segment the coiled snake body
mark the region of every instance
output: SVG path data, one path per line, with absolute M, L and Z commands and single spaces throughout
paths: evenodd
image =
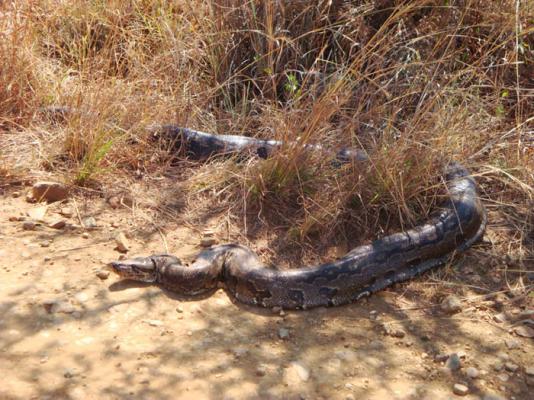
M 449 196 L 437 214 L 424 224 L 401 233 L 396 233 L 355 248 L 336 261 L 312 267 L 286 270 L 278 270 L 264 266 L 253 251 L 242 245 L 234 244 L 214 246 L 199 253 L 194 263 L 188 266 L 182 264 L 179 259 L 171 255 L 155 255 L 114 262 L 112 266 L 115 272 L 124 278 L 156 283 L 169 290 L 185 295 L 196 295 L 214 290 L 221 282 L 238 301 L 251 305 L 289 309 L 303 309 L 321 306 L 335 306 L 349 303 L 398 282 L 406 280 L 446 262 L 452 254 L 465 250 L 482 237 L 486 223 L 486 213 L 478 197 L 474 180 L 463 166 L 457 163 L 450 163 L 446 168 L 444 174 Z M 186 154 L 195 158 L 206 158 L 214 154 L 244 152 L 254 153 L 263 158 L 267 157 L 283 143 L 276 141 L 268 141 L 245 137 L 226 135 L 215 135 L 172 126 L 163 126 L 160 131 L 174 138 L 177 144 Z M 331 156 L 339 162 L 367 160 L 366 154 L 359 150 L 345 149 Z M 311 150 L 326 151 L 319 146 L 309 146 Z

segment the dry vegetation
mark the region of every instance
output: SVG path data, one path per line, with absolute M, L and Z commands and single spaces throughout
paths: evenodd
M 240 134 L 303 143 L 323 143 L 331 147 L 352 146 L 366 149 L 372 159 L 368 166 L 331 167 L 329 161 L 289 146 L 270 160 L 237 163 L 221 159 L 207 165 L 182 164 L 192 196 L 209 196 L 237 214 L 252 213 L 270 229 L 281 227 L 284 237 L 303 243 L 316 243 L 318 234 L 326 242 L 357 233 L 366 237 L 412 225 L 428 214 L 441 190 L 440 173 L 448 159 L 460 160 L 476 174 L 486 206 L 500 218 L 492 221 L 498 228 L 505 226 L 511 231 L 506 251 L 526 265 L 532 261 L 534 180 L 534 7 L 531 2 L 466 0 L 417 1 L 282 1 L 274 2 L 222 0 L 202 1 L 36 1 L 0 2 L 0 129 L 1 135 L 0 178 L 8 182 L 35 169 L 50 169 L 74 185 L 109 185 L 124 177 L 153 176 L 177 171 L 164 145 L 157 146 L 145 128 L 154 122 L 173 123 L 212 132 Z M 60 122 L 42 110 L 57 105 L 73 108 Z

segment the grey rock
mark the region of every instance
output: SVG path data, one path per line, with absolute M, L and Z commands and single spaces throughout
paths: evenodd
M 95 218 L 91 216 L 92 217 L 87 217 L 82 220 L 83 226 L 87 229 L 93 229 L 99 227 Z
M 514 372 L 518 370 L 519 368 L 519 366 L 518 365 L 511 362 L 506 362 L 505 365 L 504 364 L 506 370 L 510 372 Z
M 511 349 L 516 349 L 520 347 L 520 343 L 518 340 L 514 339 L 507 339 L 506 338 L 505 343 L 508 349 L 513 350 Z
M 289 329 L 285 328 L 280 328 L 278 332 L 278 335 L 280 339 L 288 339 L 290 335 Z
M 462 309 L 462 303 L 460 299 L 456 296 L 454 295 L 449 295 L 442 301 L 441 305 L 441 309 L 445 312 L 449 314 L 454 314 L 460 312 Z
M 467 395 L 469 392 L 469 388 L 466 386 L 462 384 L 456 383 L 453 387 L 453 391 L 456 395 L 463 396 Z
M 479 375 L 479 372 L 477 368 L 473 367 L 468 367 L 465 372 L 468 377 L 472 379 L 476 379 Z

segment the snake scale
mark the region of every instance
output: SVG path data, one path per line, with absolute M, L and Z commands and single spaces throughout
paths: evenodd
M 452 162 L 445 168 L 444 175 L 449 197 L 431 219 L 415 228 L 378 239 L 370 244 L 357 247 L 338 260 L 317 266 L 284 270 L 273 269 L 263 265 L 255 253 L 243 245 L 231 244 L 213 246 L 199 253 L 192 265 L 184 265 L 177 257 L 166 254 L 135 258 L 111 263 L 113 270 L 123 278 L 158 284 L 165 289 L 185 295 L 197 295 L 214 290 L 222 284 L 238 301 L 251 305 L 265 307 L 280 307 L 286 309 L 305 309 L 321 306 L 336 306 L 350 303 L 397 282 L 404 281 L 446 262 L 454 254 L 465 250 L 482 237 L 486 224 L 486 213 L 478 197 L 474 179 L 461 164 Z M 184 155 L 198 159 L 205 159 L 215 154 L 230 153 L 249 153 L 266 159 L 283 144 L 279 141 L 256 139 L 242 136 L 218 135 L 172 126 L 158 127 L 159 132 L 171 138 Z M 330 155 L 334 161 L 342 163 L 351 161 L 364 162 L 368 158 L 362 150 L 344 149 Z M 329 152 L 318 145 L 309 145 L 310 150 Z

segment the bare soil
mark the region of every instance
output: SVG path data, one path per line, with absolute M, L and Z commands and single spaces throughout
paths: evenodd
M 441 270 L 344 307 L 296 312 L 276 312 L 238 305 L 222 290 L 201 299 L 182 299 L 157 287 L 121 281 L 113 273 L 106 278 L 106 265 L 119 257 L 113 238 L 120 230 L 130 236 L 129 256 L 165 251 L 187 258 L 199 250 L 200 232 L 181 225 L 159 230 L 133 217 L 134 211 L 126 206 L 114 209 L 100 197 L 73 197 L 65 204 L 51 204 L 46 211 L 45 221 L 64 219 L 68 226 L 55 230 L 43 222 L 30 231 L 22 228 L 28 212 L 43 205 L 25 202 L 25 188 L 6 188 L 0 200 L 0 396 L 4 399 L 340 399 L 454 399 L 453 385 L 460 382 L 470 389 L 465 399 L 482 399 L 492 393 L 507 399 L 532 399 L 533 383 L 525 369 L 534 367 L 534 340 L 516 335 L 517 319 L 532 319 L 532 298 L 522 292 L 515 295 L 489 255 L 485 259 L 480 246 Z M 455 292 L 462 301 L 462 311 L 451 316 L 440 308 L 440 299 Z M 446 366 L 445 355 L 459 354 L 462 367 L 454 372 Z M 88 230 L 80 224 L 89 216 L 95 217 L 98 226 Z M 71 217 L 60 216 L 59 211 L 66 206 L 74 212 Z M 467 377 L 469 366 L 478 369 L 478 378 Z M 506 315 L 505 322 L 496 321 L 496 315 Z M 13 190 L 20 191 L 20 197 L 13 197 Z

